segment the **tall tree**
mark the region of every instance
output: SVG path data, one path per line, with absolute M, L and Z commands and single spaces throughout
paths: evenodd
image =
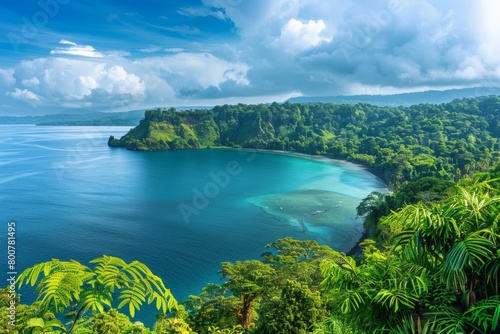
M 324 315 L 325 311 L 318 291 L 312 292 L 307 285 L 291 280 L 287 280 L 284 284 L 280 296 L 273 298 L 268 302 L 261 306 L 258 328 L 256 333 L 261 334 L 301 334 L 310 333 L 313 324 L 320 319 Z
M 379 191 L 373 191 L 365 198 L 361 202 L 356 209 L 358 216 L 365 216 L 364 227 L 374 232 L 381 217 L 385 216 L 390 212 L 391 204 L 391 195 L 387 193 L 377 192 Z
M 234 296 L 240 298 L 241 303 L 236 310 L 236 316 L 240 325 L 247 331 L 252 325 L 252 315 L 254 308 L 254 302 L 266 294 L 272 288 L 272 280 L 275 272 L 273 268 L 269 265 L 257 260 L 251 260 L 249 261 L 237 262 L 233 264 L 228 262 L 222 263 L 222 268 L 220 272 L 227 281 L 224 285 L 232 292 Z
M 283 285 L 285 281 L 289 279 L 307 284 L 312 291 L 317 290 L 323 278 L 319 269 L 319 263 L 324 259 L 335 258 L 338 253 L 326 245 L 320 245 L 317 241 L 311 240 L 298 240 L 289 237 L 280 239 L 265 246 L 272 251 L 262 254 L 263 262 L 268 263 L 276 270 L 277 286 Z
M 202 293 L 198 296 L 189 296 L 189 300 L 183 302 L 188 311 L 188 320 L 191 326 L 197 331 L 203 333 L 207 332 L 209 328 L 214 327 L 225 329 L 235 327 L 238 323 L 237 319 L 235 316 L 235 310 L 241 308 L 241 303 L 239 298 L 232 295 L 227 287 L 212 283 L 202 289 Z

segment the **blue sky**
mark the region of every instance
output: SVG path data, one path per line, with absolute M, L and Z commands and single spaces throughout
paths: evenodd
M 422 0 L 181 0 L 102 1 L 79 0 L 3 0 L 0 5 L 0 115 L 17 115 L 55 113 L 79 110 L 116 111 L 156 107 L 211 105 L 229 103 L 254 103 L 280 101 L 300 95 L 382 94 L 422 90 L 480 86 L 497 86 L 500 76 L 500 22 L 496 16 L 500 11 L 500 4 L 495 0 L 464 1 Z

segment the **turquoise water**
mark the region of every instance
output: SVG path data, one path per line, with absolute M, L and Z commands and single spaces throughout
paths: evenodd
M 386 189 L 384 185 L 372 175 L 356 166 L 326 159 L 270 152 L 257 152 L 250 150 L 211 149 L 190 151 L 136 152 L 106 146 L 108 135 L 119 137 L 128 131 L 129 127 L 48 127 L 0 125 L 0 221 L 3 225 L 2 244 L 6 241 L 7 221 L 17 222 L 17 271 L 55 257 L 63 260 L 74 259 L 84 263 L 103 254 L 121 257 L 128 261 L 137 260 L 144 262 L 161 277 L 179 300 L 185 300 L 189 294 L 197 294 L 207 282 L 221 283 L 217 273 L 220 262 L 258 258 L 266 250 L 263 245 L 285 236 L 301 239 L 314 239 L 346 252 L 354 245 L 362 232 L 361 222 L 355 220 L 355 207 L 370 191 Z M 138 315 L 147 324 L 155 320 L 151 313 Z M 23 296 L 23 302 L 32 302 L 33 295 L 27 291 Z

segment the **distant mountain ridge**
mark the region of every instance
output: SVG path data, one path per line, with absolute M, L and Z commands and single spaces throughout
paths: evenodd
M 453 89 L 440 91 L 436 90 L 431 90 L 423 92 L 406 93 L 387 95 L 355 95 L 349 96 L 345 95 L 333 96 L 304 96 L 291 98 L 284 102 L 297 103 L 324 103 L 347 104 L 365 103 L 380 106 L 387 106 L 391 107 L 416 105 L 422 103 L 438 104 L 451 102 L 452 100 L 457 99 L 494 95 L 500 95 L 500 87 L 474 87 L 476 88 Z M 68 113 L 64 114 L 55 114 L 40 116 L 0 116 L 0 124 L 26 124 L 47 125 L 70 126 L 136 126 L 144 116 L 145 109 L 122 112 L 97 112 L 93 111 Z M 211 106 L 184 106 L 174 108 L 178 111 L 189 110 L 201 110 L 214 108 Z
M 122 112 L 81 112 L 62 114 L 55 114 L 40 116 L 0 116 L 0 124 L 33 124 L 47 126 L 108 126 L 136 126 L 144 116 L 145 109 Z M 213 108 L 208 106 L 185 106 L 176 108 L 177 111 L 196 109 L 208 109 Z
M 55 114 L 40 116 L 0 116 L 0 124 L 29 124 L 44 125 L 79 126 L 106 126 L 137 125 L 144 115 L 144 109 L 124 112 L 107 113 L 103 112 L 74 113 L 72 114 Z
M 436 90 L 432 90 L 421 92 L 406 93 L 387 95 L 355 95 L 349 96 L 345 95 L 333 96 L 306 96 L 290 98 L 286 102 L 295 103 L 334 103 L 338 104 L 361 103 L 366 103 L 381 106 L 409 106 L 422 103 L 438 104 L 450 102 L 455 99 L 495 95 L 500 95 L 500 87 L 473 87 L 475 88 L 452 89 L 440 91 Z

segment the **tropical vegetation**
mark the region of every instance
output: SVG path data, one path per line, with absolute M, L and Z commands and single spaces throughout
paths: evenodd
M 347 160 L 367 165 L 392 186 L 397 187 L 405 182 L 427 177 L 434 177 L 447 180 L 457 180 L 476 171 L 482 171 L 499 163 L 500 113 L 500 96 L 463 99 L 437 105 L 420 104 L 409 107 L 383 107 L 360 103 L 339 105 L 328 103 L 309 104 L 275 103 L 268 105 L 229 105 L 217 106 L 210 110 L 199 110 L 178 112 L 173 108 L 148 110 L 140 124 L 120 139 L 110 137 L 108 145 L 126 147 L 133 150 L 193 149 L 211 147 L 237 147 L 293 151 Z
M 224 106 L 211 110 L 177 113 L 172 110 L 149 111 L 141 124 L 120 140 L 110 138 L 110 145 L 125 145 L 131 149 L 159 149 L 192 148 L 217 145 L 288 149 L 329 155 L 363 162 L 375 168 L 395 185 L 392 193 L 375 192 L 366 197 L 357 208 L 357 214 L 363 217 L 370 236 L 360 243 L 360 251 L 344 254 L 314 241 L 283 238 L 269 244 L 260 259 L 221 263 L 221 284 L 210 283 L 199 293 L 178 304 L 159 276 L 154 275 L 142 262 L 128 262 L 106 255 L 85 265 L 75 261 L 52 260 L 26 269 L 18 278 L 17 287 L 34 286 L 39 299 L 31 305 L 25 305 L 17 298 L 16 327 L 9 327 L 9 289 L 0 294 L 0 328 L 7 333 L 253 333 L 257 334 L 444 333 L 500 333 L 500 164 L 490 168 L 498 159 L 500 101 L 498 97 L 458 100 L 438 106 L 420 105 L 407 108 L 385 108 L 359 104 L 354 106 L 273 104 L 269 106 Z M 137 310 L 147 303 L 154 303 L 159 313 L 153 326 L 131 321 Z M 249 126 L 235 138 L 243 123 Z

